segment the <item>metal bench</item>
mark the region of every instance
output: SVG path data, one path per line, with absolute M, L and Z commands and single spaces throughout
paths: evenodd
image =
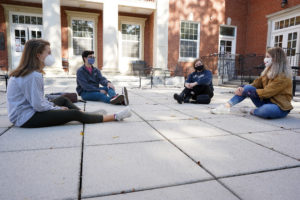
M 139 86 L 141 89 L 141 81 L 142 77 L 150 77 L 151 81 L 151 87 L 152 89 L 153 81 L 153 72 L 152 67 L 151 67 L 146 63 L 147 62 L 142 60 L 138 60 L 136 61 L 132 61 L 132 67 L 133 75 L 135 75 L 139 76 Z

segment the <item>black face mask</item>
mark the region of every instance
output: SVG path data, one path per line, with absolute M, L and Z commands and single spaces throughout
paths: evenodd
M 198 65 L 194 67 L 196 71 L 202 71 L 204 69 L 204 65 Z

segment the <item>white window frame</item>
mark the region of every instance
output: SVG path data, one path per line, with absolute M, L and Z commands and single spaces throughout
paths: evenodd
M 268 19 L 268 30 L 266 47 L 272 47 L 274 44 L 274 37 L 277 35 L 282 35 L 287 33 L 288 32 L 299 31 L 300 29 L 300 25 L 296 25 L 281 29 L 275 30 L 275 23 L 282 20 L 288 19 L 294 17 L 299 16 L 300 10 L 300 5 L 299 5 L 280 11 L 266 16 Z M 300 48 L 300 39 L 299 39 L 296 46 Z M 296 49 L 296 53 L 300 53 L 300 49 Z M 286 40 L 283 40 L 283 44 L 287 43 L 286 42 Z M 283 48 L 285 48 L 284 45 L 283 46 Z
M 91 21 L 92 21 L 94 25 L 93 30 L 93 48 L 95 49 L 89 49 L 95 52 L 95 55 L 97 51 L 96 50 L 96 45 L 95 47 L 96 43 L 95 37 L 96 31 L 96 20 L 92 19 L 94 18 L 89 18 L 75 17 L 71 17 L 70 22 L 70 30 L 71 42 L 70 46 L 71 48 L 71 52 L 68 52 L 73 56 L 82 56 L 80 55 L 74 55 L 74 51 L 73 36 L 73 32 L 72 21 L 74 20 Z
M 179 62 L 192 62 L 199 57 L 200 57 L 199 53 L 200 39 L 200 22 L 196 21 L 182 20 L 180 21 L 179 38 L 179 50 L 178 48 L 179 56 Z M 198 24 L 198 31 L 197 35 L 198 33 L 197 42 L 197 50 L 196 57 L 182 57 L 180 56 L 181 34 L 181 30 L 182 22 L 184 22 Z M 184 38 L 183 40 L 185 40 Z
M 120 24 L 120 41 L 121 39 L 120 46 L 120 57 L 122 58 L 126 58 L 130 60 L 143 60 L 142 52 L 143 44 L 144 27 L 143 23 L 136 22 L 130 21 L 121 21 Z M 140 33 L 139 38 L 140 36 L 139 45 L 139 58 L 133 57 L 131 57 L 123 56 L 122 51 L 123 45 L 122 30 L 122 26 L 123 24 L 132 25 L 136 25 L 140 26 Z
M 218 53 L 222 53 L 220 51 L 220 44 L 221 40 L 225 40 L 229 41 L 228 40 L 232 42 L 232 47 L 231 54 L 236 54 L 236 46 L 237 30 L 237 26 L 228 25 L 222 24 L 224 25 L 220 25 L 219 30 L 219 34 L 218 49 Z M 234 36 L 224 36 L 220 34 L 221 32 L 221 27 L 227 27 L 234 28 Z

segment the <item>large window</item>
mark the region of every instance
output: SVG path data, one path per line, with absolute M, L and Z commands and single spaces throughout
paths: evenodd
M 296 52 L 297 38 L 297 32 L 293 32 L 288 34 L 287 49 L 287 56 L 295 56 Z
M 122 31 L 121 29 L 122 37 L 122 57 L 136 58 L 138 59 L 140 58 L 140 54 L 141 32 L 141 27 L 140 25 L 132 24 L 123 24 L 121 25 Z
M 94 50 L 94 27 L 94 23 L 93 21 L 79 20 L 72 20 L 72 24 L 73 38 L 72 37 L 73 45 L 73 54 L 76 55 L 81 55 L 84 50 Z
M 182 21 L 181 23 L 180 38 L 180 58 L 197 58 L 199 54 L 199 46 L 198 48 L 199 42 L 199 23 Z

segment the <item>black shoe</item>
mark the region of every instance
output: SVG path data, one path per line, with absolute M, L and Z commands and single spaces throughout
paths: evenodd
M 128 88 L 124 87 L 122 89 L 122 93 L 124 96 L 124 104 L 125 106 L 129 105 L 129 101 L 127 89 Z
M 124 100 L 124 95 L 117 95 L 111 99 L 110 102 L 111 104 L 116 105 L 121 104 Z
M 174 95 L 174 99 L 177 100 L 178 103 L 181 104 L 182 104 L 182 100 L 181 96 L 175 93 Z

